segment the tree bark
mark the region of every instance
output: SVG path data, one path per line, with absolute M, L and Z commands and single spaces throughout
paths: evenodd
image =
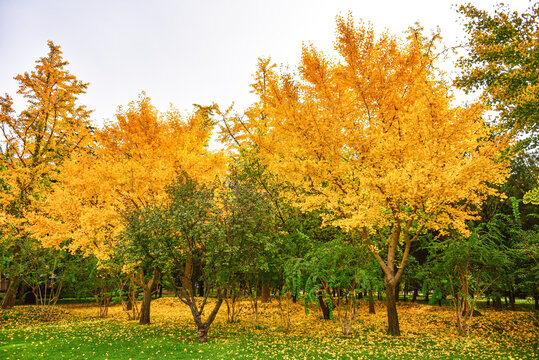
M 321 293 L 318 297 L 319 302 L 323 315 L 324 319 L 329 320 L 330 318 L 330 312 L 329 308 L 325 302 Z
M 143 290 L 143 300 L 141 308 L 139 324 L 144 325 L 150 324 L 150 309 L 152 292 L 157 284 L 159 275 L 155 269 L 152 278 L 145 284 L 142 274 L 140 279 Z
M 385 281 L 386 293 L 386 304 L 388 320 L 388 334 L 395 336 L 400 336 L 400 331 L 397 311 L 395 294 L 395 290 L 396 286 L 390 281 L 386 277 Z
M 150 310 L 151 300 L 152 290 L 145 286 L 143 289 L 143 299 L 141 309 L 140 319 L 139 324 L 144 325 L 150 324 Z
M 13 308 L 15 305 L 17 291 L 19 283 L 19 276 L 17 275 L 10 279 L 10 280 L 6 293 L 2 301 L 1 307 L 2 309 L 6 309 Z
M 383 271 L 386 290 L 386 302 L 388 318 L 388 333 L 394 336 L 399 336 L 400 332 L 397 313 L 396 302 L 398 296 L 396 289 L 402 276 L 410 250 L 412 242 L 415 241 L 423 229 L 424 225 L 419 228 L 413 238 L 410 238 L 409 233 L 413 220 L 413 215 L 415 215 L 417 209 L 414 207 L 411 218 L 404 223 L 404 228 L 401 227 L 401 222 L 397 217 L 391 233 L 388 246 L 387 261 L 382 260 L 379 252 L 376 247 L 370 244 L 368 231 L 365 227 L 362 231 L 362 238 L 366 241 L 368 248 L 379 264 Z M 396 251 L 399 246 L 401 236 L 402 234 L 406 245 L 397 271 L 395 265 L 396 255 Z
M 374 291 L 370 290 L 368 292 L 369 313 L 371 314 L 375 314 L 375 306 L 373 292 Z
M 261 292 L 261 302 L 264 303 L 269 301 L 270 297 L 270 284 L 266 282 L 265 281 L 262 285 Z
M 220 298 L 205 322 L 202 322 L 201 313 L 196 306 L 196 304 L 192 304 L 190 307 L 198 330 L 199 340 L 200 343 L 206 343 L 209 329 L 215 318 L 224 299 Z

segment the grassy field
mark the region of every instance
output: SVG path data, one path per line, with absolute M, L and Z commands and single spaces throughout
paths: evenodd
M 538 359 L 539 324 L 537 314 L 529 311 L 483 311 L 483 316 L 474 319 L 471 336 L 459 338 L 454 330 L 452 315 L 450 308 L 418 304 L 402 303 L 398 306 L 403 337 L 393 338 L 385 335 L 386 321 L 383 303 L 377 303 L 376 315 L 368 315 L 366 303 L 361 303 L 357 319 L 357 330 L 354 336 L 343 337 L 338 320 L 322 320 L 319 311 L 313 308 L 307 316 L 301 304 L 293 305 L 291 315 L 292 328 L 288 334 L 280 329 L 279 312 L 276 302 L 260 305 L 261 327 L 254 329 L 247 301 L 239 322 L 231 324 L 226 322 L 226 305 L 222 309 L 210 331 L 208 344 L 199 344 L 194 326 L 187 308 L 174 298 L 162 298 L 152 302 L 152 325 L 140 327 L 137 323 L 127 321 L 119 306 L 111 307 L 108 318 L 97 318 L 97 308 L 88 304 L 59 306 L 60 313 L 56 321 L 44 323 L 39 320 L 38 310 L 30 305 L 9 310 L 0 310 L 0 359 L 267 359 Z

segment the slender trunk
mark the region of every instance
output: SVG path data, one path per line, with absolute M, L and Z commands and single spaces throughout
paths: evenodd
M 204 292 L 204 284 L 203 280 L 200 280 L 198 283 L 198 296 L 203 297 L 205 293 Z
M 418 289 L 416 289 L 418 288 L 414 289 L 412 298 L 412 302 L 416 302 L 417 300 L 418 293 Z
M 395 287 L 394 298 L 395 296 L 395 302 L 398 302 L 399 300 L 400 285 L 400 281 L 399 283 L 398 281 Z
M 329 308 L 325 302 L 321 293 L 318 297 L 319 302 L 321 310 L 322 310 L 324 319 L 328 320 L 329 318 L 330 320 L 330 312 Z
M 371 314 L 375 314 L 375 306 L 373 292 L 374 291 L 370 290 L 368 292 L 369 313 Z
M 512 311 L 513 310 L 515 310 L 515 293 L 514 289 L 513 284 L 511 284 L 510 291 L 509 296 L 510 294 L 510 298 L 509 298 Z
M 400 331 L 396 305 L 395 290 L 396 286 L 392 282 L 385 278 L 386 296 L 386 302 L 388 321 L 388 334 L 395 336 L 400 336 Z
M 425 296 L 425 302 L 428 303 L 429 303 L 429 290 L 427 290 Z
M 5 295 L 2 301 L 1 308 L 4 309 L 12 308 L 15 304 L 16 296 L 19 283 L 19 276 L 17 275 L 10 279 L 8 287 Z
M 407 297 L 408 285 L 407 283 L 404 284 L 403 293 L 403 301 L 405 302 L 407 301 Z

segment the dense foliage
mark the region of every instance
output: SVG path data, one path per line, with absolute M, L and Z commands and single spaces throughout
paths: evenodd
M 493 16 L 468 4 L 458 10 L 468 20 L 469 55 L 458 62 L 464 72 L 455 85 L 468 90 L 483 89 L 485 95 L 471 104 L 455 106 L 450 86 L 436 69 L 438 35 L 426 39 L 421 28 L 411 28 L 406 39 L 375 31 L 350 17 L 337 17 L 336 58 L 305 44 L 297 71 L 279 71 L 270 59 L 260 59 L 251 87 L 258 100 L 241 115 L 198 104 L 187 117 L 174 109 L 161 113 L 143 93 L 100 129 L 92 127 L 88 110 L 77 102 L 88 86 L 69 73 L 58 46 L 50 42 L 48 56 L 37 61 L 35 70 L 16 77 L 29 108 L 15 115 L 10 96 L 0 97 L 2 142 L 0 161 L 0 271 L 2 306 L 0 325 L 7 324 L 13 341 L 23 341 L 19 324 L 66 321 L 76 338 L 82 332 L 123 326 L 131 334 L 155 342 L 154 327 L 136 328 L 129 320 L 151 325 L 157 297 L 158 323 L 169 310 L 170 319 L 160 328 L 170 346 L 169 334 L 188 322 L 195 325 L 199 342 L 207 342 L 210 326 L 218 335 L 247 329 L 256 338 L 240 340 L 257 347 L 266 329 L 275 340 L 287 334 L 316 338 L 320 343 L 350 345 L 349 336 L 368 340 L 371 333 L 382 343 L 397 346 L 390 351 L 435 356 L 432 352 L 399 347 L 380 332 L 408 337 L 420 348 L 450 344 L 452 355 L 480 357 L 474 351 L 490 351 L 489 338 L 495 334 L 501 357 L 509 353 L 512 327 L 531 326 L 520 335 L 525 357 L 537 327 L 528 313 L 492 312 L 506 308 L 539 308 L 539 227 L 537 211 L 537 160 L 532 148 L 515 152 L 513 135 L 520 132 L 536 140 L 537 94 L 537 5 L 521 15 L 498 8 Z M 127 316 L 127 321 L 115 325 L 95 318 L 87 325 L 74 315 L 78 308 L 58 304 L 93 300 L 96 317 Z M 368 356 L 381 350 L 356 344 L 346 355 Z M 209 142 L 218 123 L 223 151 L 210 150 Z M 478 337 L 463 347 L 450 338 L 450 334 Z M 494 124 L 484 116 L 490 104 L 499 112 Z M 134 347 L 129 338 L 110 337 Z M 32 332 L 28 338 L 38 342 L 42 335 Z M 400 322 L 396 309 L 402 309 L 406 319 Z M 397 305 L 408 300 L 426 305 Z M 14 305 L 36 304 L 22 311 Z M 385 312 L 377 301 L 385 300 Z

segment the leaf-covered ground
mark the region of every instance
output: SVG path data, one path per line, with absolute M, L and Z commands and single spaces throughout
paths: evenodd
M 222 307 L 219 316 L 210 330 L 210 342 L 199 345 L 196 332 L 187 307 L 172 298 L 162 298 L 152 302 L 152 325 L 140 326 L 134 322 L 129 322 L 119 306 L 112 306 L 106 319 L 97 318 L 97 308 L 89 305 L 62 305 L 57 319 L 47 323 L 41 322 L 37 308 L 31 306 L 19 307 L 9 310 L 0 310 L 0 359 L 249 359 L 537 359 L 538 355 L 539 324 L 537 314 L 529 311 L 483 311 L 483 316 L 474 319 L 471 336 L 465 338 L 457 336 L 452 325 L 452 311 L 448 308 L 417 304 L 402 303 L 398 306 L 403 337 L 393 338 L 385 335 L 386 321 L 383 303 L 378 303 L 376 316 L 368 314 L 366 303 L 360 303 L 356 335 L 349 337 L 343 337 L 338 320 L 321 320 L 320 312 L 313 307 L 307 316 L 302 305 L 298 303 L 292 307 L 291 318 L 292 328 L 288 334 L 281 331 L 277 302 L 261 305 L 260 312 L 261 327 L 254 329 L 249 305 L 246 301 L 239 322 L 231 324 L 226 322 L 226 305 Z

